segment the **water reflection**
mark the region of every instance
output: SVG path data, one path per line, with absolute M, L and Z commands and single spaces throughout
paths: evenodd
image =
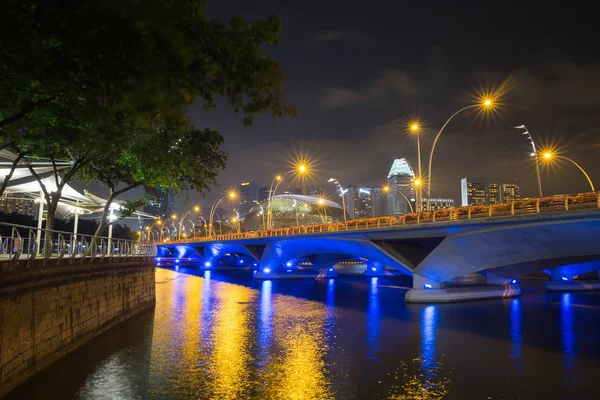
M 575 348 L 576 342 L 574 320 L 574 308 L 572 304 L 572 297 L 571 293 L 563 293 L 561 296 L 560 311 L 560 319 L 561 339 L 563 354 L 563 370 L 569 372 L 564 375 L 564 386 L 571 386 L 575 384 L 576 376 L 578 376 L 574 373 L 575 367 L 576 355 Z
M 367 357 L 373 360 L 377 360 L 377 353 L 380 349 L 379 338 L 381 327 L 381 313 L 378 298 L 378 277 L 372 277 L 370 283 L 366 320 L 367 340 Z
M 512 349 L 510 357 L 514 361 L 516 370 L 520 373 L 523 367 L 522 352 L 522 347 L 523 341 L 522 332 L 521 309 L 521 303 L 519 298 L 516 298 L 511 301 L 510 308 L 510 334 L 512 345 Z
M 425 307 L 422 312 L 421 325 L 421 369 L 426 382 L 430 381 L 435 377 L 436 361 L 436 343 L 437 307 L 434 305 L 430 305 Z
M 259 320 L 257 336 L 258 354 L 258 365 L 261 372 L 264 368 L 264 367 L 269 361 L 269 354 L 272 341 L 272 316 L 273 312 L 272 303 L 272 282 L 269 280 L 264 280 L 261 285 L 259 316 Z
M 250 330 L 250 320 L 254 314 L 249 304 L 256 295 L 256 291 L 243 286 L 219 283 L 219 288 L 213 293 L 218 303 L 213 313 L 214 322 L 210 340 L 212 352 L 208 366 L 210 380 L 208 385 L 213 398 L 226 399 L 248 398 L 252 383 L 248 378 L 250 374 L 250 364 L 251 358 L 249 338 Z
M 267 373 L 261 377 L 267 382 L 264 393 L 260 394 L 259 398 L 284 399 L 333 399 L 328 378 L 325 374 L 326 368 L 324 360 L 324 356 L 328 349 L 327 344 L 328 340 L 324 326 L 326 319 L 326 312 L 325 307 L 322 303 L 286 296 L 276 296 L 274 300 L 273 329 L 275 340 L 275 347 Z

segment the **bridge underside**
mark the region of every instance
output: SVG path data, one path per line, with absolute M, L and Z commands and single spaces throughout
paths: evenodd
M 390 275 L 386 270 L 392 269 L 413 277 L 413 288 L 407 295 L 407 301 L 446 301 L 467 300 L 475 298 L 506 297 L 519 295 L 518 278 L 536 271 L 545 271 L 550 278 L 552 290 L 573 283 L 578 276 L 600 270 L 600 218 L 533 222 L 519 225 L 504 224 L 452 234 L 411 239 L 373 239 L 365 235 L 361 237 L 309 236 L 288 236 L 261 241 L 182 244 L 161 246 L 159 256 L 163 258 L 195 263 L 202 268 L 252 268 L 258 270 L 257 278 L 269 279 L 291 277 L 335 277 L 337 263 L 347 261 L 360 261 L 367 265 L 365 275 L 377 276 Z M 475 273 L 484 275 L 487 288 L 459 287 L 452 283 Z M 581 287 L 590 288 L 589 284 Z

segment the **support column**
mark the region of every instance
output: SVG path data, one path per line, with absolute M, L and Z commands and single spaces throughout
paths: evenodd
M 422 303 L 442 303 L 481 300 L 487 299 L 517 297 L 521 291 L 518 285 L 511 281 L 506 284 L 480 285 L 456 286 L 450 286 L 445 282 L 438 282 L 417 274 L 413 274 L 413 288 L 406 293 L 405 302 Z M 495 282 L 497 275 L 493 274 L 489 279 Z
M 598 267 L 600 266 L 600 262 L 588 262 L 562 266 L 550 270 L 551 277 L 546 286 L 546 290 L 551 291 L 583 291 L 596 290 L 600 289 L 600 280 L 589 277 L 590 273 L 596 272 L 597 278 L 599 273 Z M 583 279 L 574 279 L 578 276 L 582 276 Z
M 72 241 L 72 252 L 74 255 L 77 251 L 77 236 L 78 230 L 79 208 L 75 206 L 74 211 L 74 225 Z
M 113 216 L 114 216 L 112 207 L 111 209 L 110 207 L 109 220 L 108 237 L 107 256 L 110 256 L 112 253 L 112 242 L 113 222 Z
M 44 206 L 45 202 L 44 199 L 44 195 L 43 191 L 40 191 L 39 203 L 38 222 L 38 228 L 37 232 L 36 241 L 37 254 L 40 255 L 41 253 L 41 238 L 42 230 L 41 232 L 42 227 Z

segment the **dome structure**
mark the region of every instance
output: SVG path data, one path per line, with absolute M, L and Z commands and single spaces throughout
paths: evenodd
M 338 222 L 344 220 L 342 207 L 339 204 L 325 199 L 321 205 L 318 197 L 291 194 L 275 195 L 271 205 L 273 216 L 272 220 L 274 228 L 278 228 L 293 227 L 297 225 L 313 225 L 325 223 Z M 242 229 L 246 231 L 251 231 L 264 229 L 267 219 L 268 205 L 268 201 L 264 201 L 251 208 L 243 222 Z

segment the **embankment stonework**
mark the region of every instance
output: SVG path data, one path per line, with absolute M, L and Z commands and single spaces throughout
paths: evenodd
M 108 259 L 96 260 L 91 264 L 40 266 L 23 267 L 0 273 L 0 398 L 38 372 L 112 326 L 137 313 L 155 305 L 155 289 L 154 266 L 149 259 L 137 259 L 115 263 Z

